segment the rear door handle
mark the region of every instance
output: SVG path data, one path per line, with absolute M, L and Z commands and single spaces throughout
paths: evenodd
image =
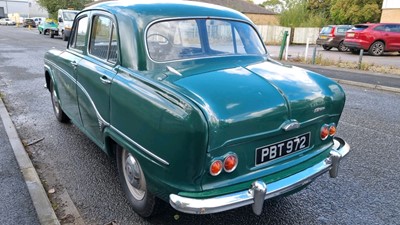
M 100 77 L 101 82 L 104 84 L 111 84 L 111 81 L 105 76 L 101 76 L 103 77 Z

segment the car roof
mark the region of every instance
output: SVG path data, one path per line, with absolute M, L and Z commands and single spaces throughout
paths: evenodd
M 114 1 L 99 3 L 89 7 L 84 10 L 95 9 L 104 10 L 116 15 L 119 17 L 124 16 L 133 17 L 137 20 L 141 20 L 141 23 L 137 22 L 137 24 L 147 24 L 153 21 L 161 19 L 182 17 L 208 17 L 227 18 L 248 21 L 246 22 L 252 23 L 246 16 L 232 9 L 221 6 L 205 3 L 189 1 L 174 1 L 174 0 L 166 2 L 149 0 L 150 1 Z

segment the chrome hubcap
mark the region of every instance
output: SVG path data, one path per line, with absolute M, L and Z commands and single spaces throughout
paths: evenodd
M 383 45 L 381 43 L 377 43 L 375 44 L 374 44 L 373 48 L 373 52 L 377 55 L 381 54 L 383 51 Z
M 123 160 L 124 176 L 127 183 L 128 188 L 133 197 L 138 200 L 142 200 L 144 198 L 146 191 L 145 193 L 146 188 L 145 181 L 140 166 L 134 157 L 124 149 Z
M 58 115 L 60 111 L 59 108 L 59 104 L 56 92 L 57 91 L 53 90 L 53 99 L 52 97 L 54 107 L 55 113 Z

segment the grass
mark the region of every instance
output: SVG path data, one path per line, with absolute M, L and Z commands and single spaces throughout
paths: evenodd
M 340 58 L 337 60 L 327 58 L 323 58 L 321 54 L 318 54 L 315 59 L 315 63 L 316 65 L 327 66 L 333 66 L 341 68 L 352 69 L 380 73 L 391 74 L 400 75 L 400 67 L 383 65 L 376 65 L 373 63 L 361 63 L 360 68 L 358 63 L 347 61 L 342 61 Z M 312 64 L 312 59 L 307 59 L 306 61 L 303 57 L 298 56 L 293 58 L 288 59 L 289 61 L 310 64 Z

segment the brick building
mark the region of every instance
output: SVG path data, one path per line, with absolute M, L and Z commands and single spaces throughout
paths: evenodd
M 244 0 L 195 0 L 193 1 L 204 2 L 219 5 L 234 9 L 240 12 L 241 12 L 251 19 L 256 25 L 279 25 L 279 21 L 278 16 L 277 14 L 265 8 L 248 1 Z
M 398 0 L 384 0 L 383 3 L 382 8 L 381 23 L 390 22 L 400 23 L 400 1 Z

